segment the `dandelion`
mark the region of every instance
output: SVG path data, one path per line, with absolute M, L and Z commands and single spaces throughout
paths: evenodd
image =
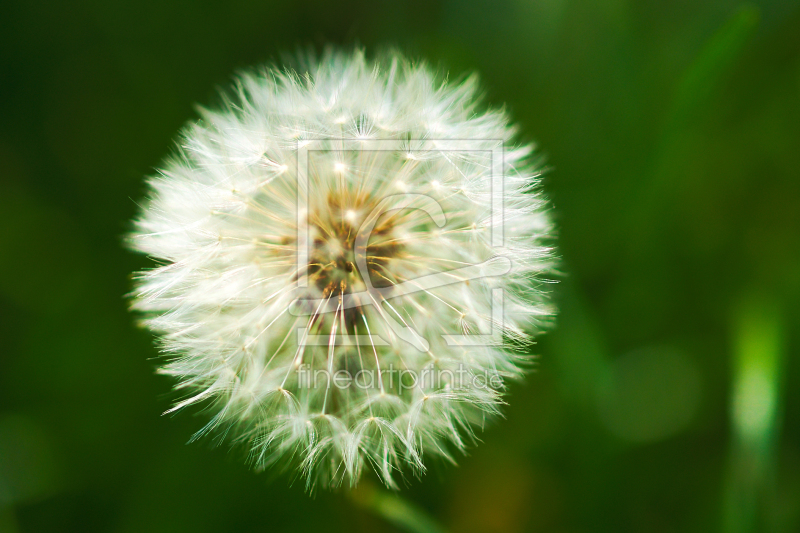
M 185 128 L 178 152 L 150 182 L 150 194 L 130 238 L 133 247 L 158 261 L 159 266 L 138 274 L 132 307 L 144 313 L 144 324 L 159 335 L 165 361 L 159 372 L 174 377 L 183 397 L 170 411 L 201 403 L 212 416 L 196 437 L 213 431 L 246 446 L 255 465 L 297 466 L 311 485 L 355 484 L 366 466 L 392 488 L 403 471 L 422 474 L 428 455 L 449 459 L 474 441 L 474 430 L 499 412 L 506 381 L 521 376 L 529 358 L 526 347 L 552 314 L 544 287 L 552 267 L 552 227 L 539 186 L 539 171 L 530 146 L 513 146 L 514 132 L 502 110 L 480 110 L 474 76 L 453 84 L 441 79 L 425 65 L 412 63 L 395 54 L 371 63 L 360 53 L 329 52 L 319 61 L 310 61 L 303 73 L 272 68 L 241 75 L 221 110 L 202 110 L 202 121 Z

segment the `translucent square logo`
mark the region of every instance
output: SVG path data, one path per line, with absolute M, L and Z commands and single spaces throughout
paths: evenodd
M 487 331 L 440 333 L 448 346 L 486 346 L 503 344 L 504 316 L 503 312 L 504 290 L 491 285 L 511 270 L 511 260 L 504 255 L 504 146 L 502 140 L 388 140 L 323 138 L 297 141 L 297 287 L 317 296 L 303 300 L 290 311 L 295 315 L 312 317 L 309 324 L 319 316 L 329 315 L 332 325 L 330 334 L 314 334 L 311 326 L 297 328 L 297 345 L 361 345 L 384 346 L 404 341 L 422 352 L 429 351 L 430 341 L 419 332 L 420 328 L 404 319 L 392 305 L 392 300 L 442 287 L 481 282 L 491 294 L 491 310 Z M 443 194 L 431 194 L 444 187 L 435 179 L 429 181 L 431 191 L 421 192 L 410 187 L 397 167 L 376 168 L 375 161 L 390 158 L 419 164 L 414 172 L 425 173 L 424 163 L 438 158 L 447 161 L 465 156 L 474 160 L 486 190 L 477 191 L 488 215 L 480 217 L 489 222 L 481 228 L 488 230 L 492 256 L 481 262 L 459 264 L 411 279 L 382 283 L 381 261 L 391 261 L 391 245 L 369 254 L 375 236 L 385 234 L 392 218 L 410 212 L 424 218 L 433 233 L 447 227 L 449 212 Z M 371 332 L 365 319 L 366 335 L 346 331 L 344 315 L 355 311 L 361 312 L 371 306 L 389 328 L 391 335 L 378 335 Z M 358 287 L 347 285 L 347 276 L 361 280 Z M 476 219 L 470 227 L 478 230 Z M 456 189 L 450 193 L 459 194 L 465 191 Z M 336 327 L 341 315 L 342 327 Z M 471 176 L 459 176 L 466 181 Z

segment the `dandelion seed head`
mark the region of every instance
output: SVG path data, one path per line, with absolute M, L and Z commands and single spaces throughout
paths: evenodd
M 196 436 L 216 432 L 247 447 L 255 465 L 296 466 L 311 485 L 355 484 L 367 467 L 391 487 L 403 472 L 424 473 L 423 457 L 440 456 L 450 459 L 474 440 L 474 429 L 498 413 L 507 380 L 523 375 L 529 339 L 543 329 L 552 313 L 545 285 L 553 269 L 552 226 L 539 186 L 540 174 L 528 147 L 515 144 L 514 131 L 504 111 L 480 109 L 475 78 L 449 83 L 428 68 L 395 54 L 373 62 L 360 53 L 330 52 L 300 73 L 271 67 L 239 77 L 234 96 L 219 110 L 202 110 L 202 120 L 185 128 L 178 152 L 150 182 L 150 192 L 130 238 L 132 247 L 158 260 L 159 266 L 138 274 L 132 306 L 144 314 L 144 324 L 158 335 L 165 358 L 159 372 L 173 377 L 182 396 L 171 411 L 203 403 L 212 417 Z M 474 148 L 487 140 L 503 146 L 501 151 Z M 502 305 L 497 308 L 496 289 L 502 289 Z M 493 239 L 501 230 L 502 246 Z M 496 215 L 499 198 L 503 217 Z

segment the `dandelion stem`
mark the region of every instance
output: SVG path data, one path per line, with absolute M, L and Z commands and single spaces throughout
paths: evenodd
M 380 516 L 400 529 L 412 533 L 446 533 L 446 530 L 423 510 L 394 493 L 376 487 L 362 480 L 358 489 L 348 492 L 351 499 L 358 506 Z

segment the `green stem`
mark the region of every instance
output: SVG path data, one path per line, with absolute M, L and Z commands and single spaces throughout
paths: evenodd
M 355 504 L 383 518 L 401 529 L 410 533 L 446 533 L 445 529 L 441 526 L 422 509 L 402 498 L 397 494 L 376 487 L 366 482 L 362 481 L 359 488 L 348 493 Z
M 774 479 L 776 468 L 775 452 L 780 430 L 781 400 L 781 380 L 784 362 L 784 330 L 778 301 L 768 295 L 755 293 L 743 296 L 734 320 L 734 355 L 731 409 L 733 440 L 726 481 L 723 526 L 724 533 L 748 533 L 752 531 L 771 530 L 771 517 L 765 503 L 774 499 Z

